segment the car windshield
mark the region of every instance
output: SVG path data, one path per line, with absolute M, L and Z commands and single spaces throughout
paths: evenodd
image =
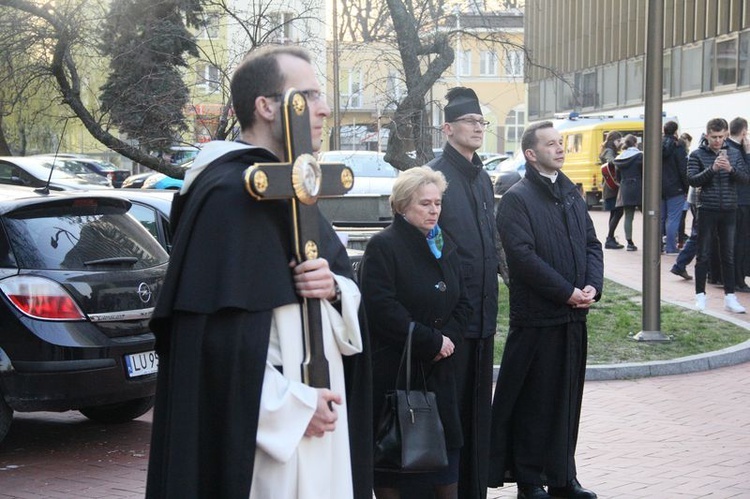
M 149 268 L 167 262 L 168 256 L 155 239 L 133 218 L 127 214 L 128 205 L 125 201 L 99 198 L 77 199 L 63 201 L 23 208 L 5 215 L 5 224 L 16 260 L 20 267 L 30 269 L 74 270 L 133 269 Z
M 327 152 L 322 154 L 321 158 L 321 162 L 340 162 L 345 164 L 352 169 L 355 177 L 372 177 L 393 178 L 397 177 L 399 172 L 391 165 L 384 160 L 382 154 L 375 153 L 369 154 L 338 152 Z
M 92 173 L 89 169 L 79 162 L 71 160 L 62 160 L 58 157 L 55 162 L 55 167 L 60 169 L 68 173 L 75 175 L 87 175 Z

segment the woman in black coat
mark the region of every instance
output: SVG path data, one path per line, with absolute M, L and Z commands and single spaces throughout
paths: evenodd
M 373 405 L 376 426 L 382 409 L 385 393 L 395 387 L 401 356 L 409 328 L 413 327 L 412 340 L 413 380 L 421 380 L 421 367 L 427 377 L 427 389 L 436 393 L 438 408 L 444 428 L 449 459 L 447 470 L 431 473 L 403 474 L 375 471 L 375 494 L 378 499 L 399 498 L 401 489 L 412 490 L 418 484 L 433 488 L 436 497 L 443 499 L 457 499 L 458 463 L 459 451 L 463 443 L 452 354 L 461 346 L 462 338 L 471 310 L 462 284 L 456 246 L 440 229 L 437 223 L 441 209 L 442 197 L 447 185 L 443 174 L 425 166 L 410 169 L 400 174 L 394 185 L 390 200 L 394 216 L 393 223 L 369 241 L 360 266 L 360 284 L 371 337 L 373 357 Z
M 629 134 L 624 137 L 624 149 L 614 160 L 620 184 L 615 206 L 623 208 L 624 216 L 624 227 L 627 243 L 627 251 L 636 251 L 637 249 L 632 239 L 632 230 L 634 215 L 636 208 L 642 205 L 643 156 L 642 151 L 637 147 L 638 139 L 633 135 Z
M 608 226 L 608 232 L 605 244 L 605 248 L 610 249 L 622 249 L 625 245 L 618 243 L 615 237 L 615 233 L 618 225 L 623 215 L 623 207 L 616 207 L 616 198 L 620 187 L 611 188 L 605 180 L 602 186 L 602 192 L 603 206 L 604 210 L 610 212 Z M 622 134 L 618 131 L 610 131 L 601 146 L 599 156 L 600 164 L 605 165 L 613 162 L 619 151 L 619 146 L 622 139 Z

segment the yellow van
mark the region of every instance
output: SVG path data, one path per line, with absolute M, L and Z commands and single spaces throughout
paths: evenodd
M 624 136 L 628 134 L 634 134 L 642 142 L 644 126 L 644 120 L 640 117 L 630 118 L 626 117 L 616 118 L 608 116 L 592 115 L 577 115 L 573 113 L 566 117 L 553 120 L 554 126 L 562 135 L 565 152 L 565 161 L 563 171 L 572 181 L 578 185 L 589 207 L 601 204 L 602 188 L 602 182 L 601 167 L 599 159 L 600 147 L 609 131 L 617 130 Z

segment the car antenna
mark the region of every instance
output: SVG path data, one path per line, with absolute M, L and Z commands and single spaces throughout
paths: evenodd
M 48 179 L 44 187 L 38 188 L 34 190 L 34 192 L 45 195 L 48 195 L 50 191 L 49 187 L 56 162 L 57 157 L 65 132 L 67 126 L 68 118 L 65 118 L 64 124 L 60 139 L 57 146 L 55 153 L 53 157 L 53 161 Z

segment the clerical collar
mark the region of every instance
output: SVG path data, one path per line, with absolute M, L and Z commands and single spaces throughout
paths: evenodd
M 545 172 L 538 171 L 539 174 L 544 177 L 549 179 L 551 183 L 555 183 L 558 177 L 558 172 L 556 171 L 551 174 L 543 173 Z

